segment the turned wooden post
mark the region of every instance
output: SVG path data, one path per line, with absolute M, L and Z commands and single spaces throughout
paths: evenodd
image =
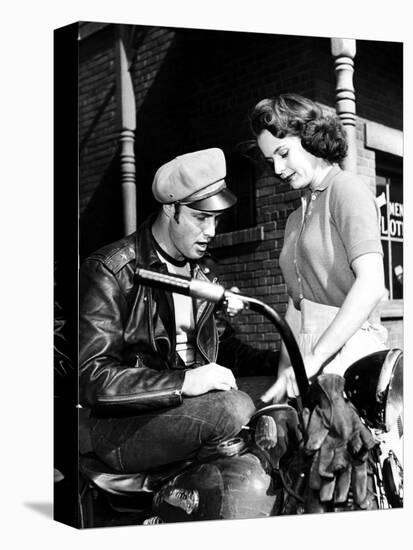
M 354 59 L 356 52 L 356 41 L 353 39 L 345 39 L 331 38 L 331 51 L 334 58 L 336 77 L 336 111 L 346 131 L 348 146 L 348 153 L 346 158 L 343 162 L 343 168 L 353 172 L 357 171 L 356 119 L 356 109 L 355 92 L 353 83 L 354 63 Z
M 120 171 L 122 191 L 124 228 L 124 234 L 127 235 L 136 230 L 136 168 L 134 146 L 135 141 L 136 119 L 136 109 L 132 78 L 129 69 L 128 46 L 128 31 L 126 26 L 122 25 L 117 25 L 116 50 L 116 72 L 117 94 L 117 110 L 120 132 Z

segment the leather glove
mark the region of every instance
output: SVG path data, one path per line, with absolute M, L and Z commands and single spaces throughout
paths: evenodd
M 314 455 L 309 478 L 310 489 L 318 492 L 321 503 L 330 502 L 345 503 L 351 486 L 354 500 L 360 508 L 368 507 L 367 496 L 367 459 L 369 451 L 376 445 L 376 441 L 368 429 L 363 424 L 354 406 L 344 398 L 344 378 L 335 374 L 326 374 L 318 377 L 310 389 L 309 400 L 314 406 L 309 418 L 305 448 L 306 452 Z
M 296 410 L 292 406 L 284 405 L 271 405 L 256 413 L 252 418 L 249 425 L 254 429 L 254 440 L 258 447 L 266 451 L 270 457 L 272 466 L 276 469 L 279 469 L 279 462 L 281 458 L 291 450 L 295 450 L 299 445 L 302 440 L 302 435 L 298 426 L 298 418 Z

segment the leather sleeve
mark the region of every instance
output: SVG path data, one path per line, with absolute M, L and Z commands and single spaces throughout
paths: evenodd
M 63 309 L 55 297 L 54 306 L 54 397 L 69 400 L 73 395 L 73 387 L 77 387 L 76 371 L 73 360 L 73 342 L 69 342 L 67 335 L 67 321 L 64 315 Z
M 225 319 L 219 318 L 218 324 L 220 336 L 218 357 L 217 363 L 231 369 L 236 377 L 243 376 L 254 376 L 258 375 L 273 376 L 277 376 L 279 359 L 279 351 L 263 350 L 258 350 L 249 345 L 244 343 L 237 337 L 233 328 Z
M 184 381 L 185 371 L 173 370 L 156 370 L 144 365 L 137 357 L 137 363 L 133 365 L 124 363 L 124 324 L 128 315 L 128 305 L 124 293 L 120 287 L 117 276 L 101 261 L 90 259 L 84 262 L 80 270 L 79 321 L 79 361 L 80 401 L 83 406 L 124 410 L 129 407 L 136 411 L 175 406 L 182 402 L 181 389 Z

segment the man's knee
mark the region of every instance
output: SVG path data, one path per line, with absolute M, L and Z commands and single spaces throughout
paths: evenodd
M 220 428 L 230 437 L 236 434 L 241 430 L 242 426 L 248 423 L 255 409 L 252 399 L 244 392 L 236 390 L 231 390 L 224 392 L 220 392 L 220 399 L 218 400 L 216 413 L 218 417 L 217 428 Z

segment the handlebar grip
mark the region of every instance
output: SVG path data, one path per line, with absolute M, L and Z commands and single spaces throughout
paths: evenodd
M 223 286 L 210 282 L 178 275 L 173 275 L 166 273 L 157 272 L 141 268 L 137 268 L 136 275 L 144 284 L 145 282 L 150 286 L 156 286 L 163 289 L 216 303 L 221 301 L 224 298 L 225 290 Z
M 136 277 L 149 286 L 154 286 L 182 294 L 186 295 L 190 295 L 190 278 L 179 275 L 171 275 L 167 273 L 162 273 L 142 268 L 136 268 Z

